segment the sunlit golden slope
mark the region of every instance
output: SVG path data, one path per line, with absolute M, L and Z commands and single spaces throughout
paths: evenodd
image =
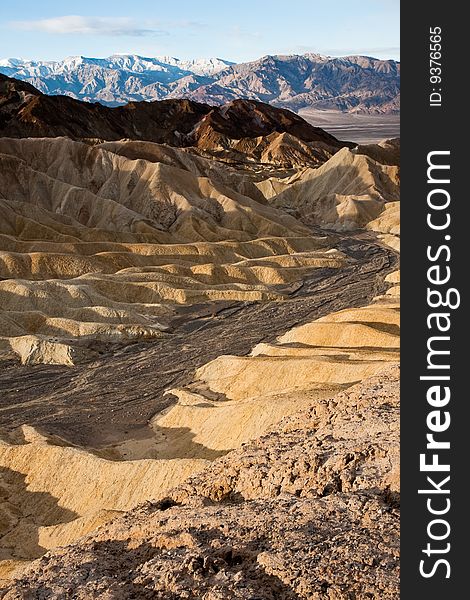
M 207 160 L 179 150 L 135 142 L 107 144 L 95 147 L 63 138 L 14 140 L 0 139 L 1 184 L 0 201 L 0 280 L 0 349 L 18 353 L 24 362 L 57 362 L 69 364 L 86 357 L 91 341 L 112 342 L 161 336 L 179 304 L 221 300 L 252 300 L 275 299 L 312 269 L 319 267 L 339 268 L 345 263 L 342 254 L 330 248 L 327 237 L 314 237 L 299 221 L 237 190 L 260 196 L 256 177 L 246 177 L 225 166 L 209 168 Z
M 369 223 L 379 217 L 389 202 L 399 201 L 399 167 L 394 165 L 386 165 L 354 150 L 343 148 L 318 169 L 308 169 L 299 176 L 298 180 L 271 198 L 271 205 L 291 211 L 295 209 L 299 217 L 306 222 L 331 229 L 348 231 L 364 227 Z

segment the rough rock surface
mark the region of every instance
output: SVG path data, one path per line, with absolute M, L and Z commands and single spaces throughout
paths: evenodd
M 274 431 L 215 462 L 210 467 L 171 492 L 164 501 L 146 504 L 70 546 L 47 554 L 1 592 L 4 600 L 46 598 L 148 598 L 261 599 L 394 599 L 398 597 L 399 506 L 399 458 L 398 369 L 390 366 L 386 371 L 330 399 L 314 404 L 310 409 L 284 420 Z

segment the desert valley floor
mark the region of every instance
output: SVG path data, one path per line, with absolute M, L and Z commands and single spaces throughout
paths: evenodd
M 294 113 L 253 101 L 236 100 L 218 108 L 185 100 L 131 103 L 118 109 L 42 94 L 28 84 L 0 75 L 0 597 L 7 599 L 119 598 L 302 599 L 396 598 L 398 593 L 399 512 L 399 139 L 370 143 L 343 142 Z
M 377 115 L 342 113 L 337 111 L 329 110 L 302 109 L 299 114 L 310 123 L 322 128 L 329 133 L 340 139 L 353 140 L 360 144 L 378 143 L 382 140 L 396 138 L 400 138 L 400 119 L 399 115 L 393 114 L 387 115 L 381 114 Z

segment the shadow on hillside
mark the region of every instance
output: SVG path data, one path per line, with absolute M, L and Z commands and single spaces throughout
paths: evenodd
M 24 474 L 5 467 L 0 467 L 0 560 L 19 559 L 36 559 L 48 550 L 39 544 L 39 528 L 70 522 L 80 515 L 58 505 L 58 499 L 46 492 L 30 491 Z
M 195 433 L 188 427 L 162 427 L 155 424 L 151 426 L 155 434 L 156 441 L 154 455 L 146 455 L 145 458 L 149 457 L 157 459 L 203 459 L 212 461 L 230 452 L 230 449 L 226 450 L 218 450 L 209 448 L 204 445 L 194 441 Z

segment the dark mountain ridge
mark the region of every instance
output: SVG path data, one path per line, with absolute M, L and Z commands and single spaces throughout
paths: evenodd
M 65 136 L 75 139 L 117 140 L 122 139 L 143 140 L 166 144 L 177 147 L 193 147 L 211 151 L 226 147 L 234 147 L 234 142 L 270 137 L 269 143 L 282 134 L 287 134 L 320 150 L 327 150 L 330 154 L 341 148 L 352 144 L 340 141 L 320 128 L 313 126 L 294 113 L 252 100 L 235 100 L 223 106 L 214 106 L 185 99 L 170 99 L 152 102 L 134 102 L 118 107 L 108 107 L 101 104 L 84 102 L 65 96 L 47 96 L 28 83 L 0 75 L 0 135 L 8 137 L 54 137 Z

